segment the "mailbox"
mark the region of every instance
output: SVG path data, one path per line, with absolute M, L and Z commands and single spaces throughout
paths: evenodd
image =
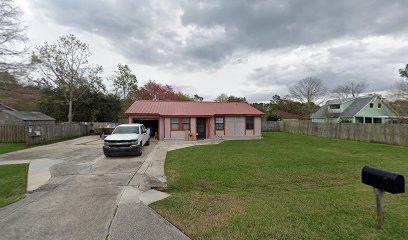
M 366 166 L 362 170 L 362 183 L 369 185 L 373 187 L 376 199 L 377 211 L 378 227 L 383 230 L 384 224 L 384 192 L 389 192 L 393 194 L 405 193 L 405 181 L 403 176 L 401 175 L 370 167 Z
M 383 191 L 389 192 L 393 194 L 404 193 L 405 191 L 405 181 L 403 176 L 401 175 L 370 167 L 366 166 L 362 169 L 362 183 L 366 184 Z

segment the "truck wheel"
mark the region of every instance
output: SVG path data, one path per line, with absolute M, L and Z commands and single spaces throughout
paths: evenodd
M 150 139 L 144 144 L 147 146 L 151 145 L 150 144 Z
M 142 154 L 142 144 L 140 144 L 137 156 L 141 156 Z

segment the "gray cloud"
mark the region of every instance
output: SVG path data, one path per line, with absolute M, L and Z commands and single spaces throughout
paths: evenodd
M 210 28 L 214 26 L 223 26 L 226 30 L 226 34 L 236 47 L 264 50 L 282 47 L 304 45 L 318 43 L 337 38 L 348 36 L 359 37 L 369 35 L 379 35 L 406 31 L 408 26 L 400 23 L 405 17 L 405 11 L 408 5 L 407 1 L 398 1 L 364 0 L 356 1 L 352 0 L 336 1 L 306 1 L 302 0 L 286 1 L 274 0 L 270 1 L 258 0 L 249 2 L 245 0 L 227 1 L 203 1 L 199 3 L 188 0 L 183 6 L 186 11 L 182 18 L 184 24 Z
M 279 63 L 269 64 L 263 67 L 256 68 L 246 77 L 250 82 L 260 87 L 267 87 L 274 84 L 286 89 L 305 77 L 317 77 L 323 80 L 324 84 L 330 89 L 342 84 L 352 81 L 360 82 L 366 82 L 369 86 L 367 90 L 372 92 L 376 92 L 393 89 L 398 78 L 397 73 L 398 68 L 404 65 L 408 51 L 408 37 L 397 38 L 389 37 L 379 37 L 360 40 L 356 39 L 330 42 L 313 48 L 308 48 L 300 54 L 296 54 L 297 50 L 288 51 L 286 55 L 293 59 L 283 64 Z M 277 55 L 276 60 L 282 57 Z
M 28 2 L 34 15 L 43 14 L 56 23 L 71 28 L 76 32 L 82 32 L 94 34 L 107 40 L 115 51 L 129 60 L 128 64 L 137 64 L 153 66 L 152 72 L 160 72 L 161 76 L 170 76 L 167 81 L 177 78 L 179 72 L 185 79 L 173 84 L 179 85 L 178 89 L 192 93 L 206 84 L 215 84 L 219 81 L 225 83 L 222 90 L 218 88 L 197 93 L 211 99 L 221 91 L 234 93 L 234 95 L 245 96 L 251 101 L 268 100 L 273 94 L 286 95 L 288 88 L 302 78 L 309 76 L 321 78 L 330 89 L 346 81 L 367 81 L 370 91 L 381 91 L 391 89 L 398 77 L 397 69 L 405 64 L 408 53 L 408 25 L 404 24 L 408 2 L 404 0 L 347 0 L 337 1 L 315 0 L 251 0 L 200 0 L 196 1 L 182 0 L 86 0 L 33 0 Z M 205 70 L 197 74 L 190 74 L 197 70 Z
M 32 6 L 42 9 L 53 19 L 62 24 L 98 34 L 108 39 L 122 54 L 136 62 L 152 65 L 162 65 L 205 68 L 210 67 L 219 67 L 226 62 L 231 62 L 230 56 L 237 51 L 246 51 L 250 53 L 285 47 L 295 47 L 303 45 L 315 44 L 342 37 L 361 37 L 372 35 L 398 34 L 406 31 L 408 27 L 401 19 L 405 19 L 408 1 L 361 0 L 327 1 L 320 0 L 308 1 L 299 0 L 287 1 L 273 0 L 269 1 L 263 0 L 207 1 L 169 0 L 165 1 L 143 0 L 136 1 L 126 0 L 119 1 L 105 0 L 91 1 L 69 0 L 36 0 Z

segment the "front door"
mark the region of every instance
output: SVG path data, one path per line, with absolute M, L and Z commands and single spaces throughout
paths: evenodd
M 206 118 L 197 118 L 197 129 L 198 139 L 205 139 L 206 137 Z

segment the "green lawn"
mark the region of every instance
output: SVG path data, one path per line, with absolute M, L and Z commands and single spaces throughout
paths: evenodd
M 28 164 L 17 164 L 15 165 L 0 165 L 0 208 L 17 201 L 24 197 L 25 193 L 26 193 L 27 183 Z
M 168 199 L 152 204 L 153 208 L 193 239 L 408 239 L 408 194 L 393 195 L 385 194 L 385 227 L 383 231 L 376 229 L 376 210 L 373 189 L 361 183 L 360 176 L 362 167 L 367 165 L 392 171 L 408 176 L 408 147 L 385 145 L 279 133 L 266 133 L 263 140 L 245 141 L 227 141 L 218 145 L 199 146 L 168 152 L 165 168 L 172 194 Z
M 0 154 L 2 154 L 6 153 L 20 150 L 24 149 L 28 147 L 26 144 L 22 143 L 0 143 Z

